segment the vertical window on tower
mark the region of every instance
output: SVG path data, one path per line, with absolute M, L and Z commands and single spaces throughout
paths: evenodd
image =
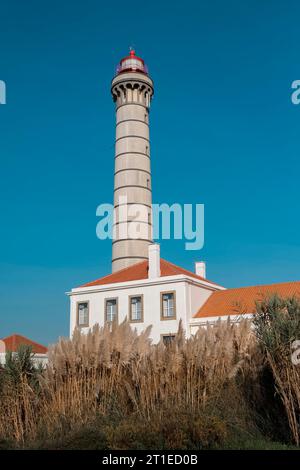
M 175 291 L 170 291 L 172 292 L 162 292 L 161 295 L 161 320 L 175 319 L 176 317 L 176 298 Z
M 110 323 L 117 319 L 118 311 L 118 307 L 117 298 L 114 298 L 110 299 L 105 299 L 105 321 Z
M 129 299 L 129 305 L 130 321 L 133 322 L 142 322 L 143 320 L 143 296 L 141 295 L 139 296 L 130 296 Z
M 144 120 L 147 124 L 148 122 L 148 116 L 146 112 L 144 116 Z
M 88 327 L 89 325 L 89 303 L 87 302 L 81 302 L 77 304 L 77 326 L 80 327 Z
M 148 149 L 149 149 L 147 145 L 146 146 L 146 150 L 145 148 L 146 155 L 148 155 Z

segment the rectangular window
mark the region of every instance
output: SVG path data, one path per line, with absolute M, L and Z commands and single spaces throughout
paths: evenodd
M 175 335 L 173 334 L 169 334 L 171 335 L 164 335 L 162 336 L 163 344 L 166 346 L 170 345 L 174 340 L 175 339 Z
M 115 298 L 111 299 L 106 299 L 105 302 L 105 307 L 106 321 L 109 322 L 113 322 L 116 318 L 117 320 L 117 299 Z
M 88 302 L 82 302 L 77 304 L 77 325 L 80 327 L 85 327 L 89 326 L 89 306 Z
M 176 309 L 175 296 L 175 292 L 173 291 L 171 292 L 165 292 L 161 293 L 161 319 L 172 319 L 176 318 Z
M 143 321 L 143 300 L 142 296 L 130 296 L 129 299 L 130 319 L 131 322 L 139 322 Z

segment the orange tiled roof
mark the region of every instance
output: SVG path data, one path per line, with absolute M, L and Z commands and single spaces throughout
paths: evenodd
M 2 341 L 5 343 L 6 351 L 16 352 L 17 351 L 19 346 L 22 345 L 28 345 L 32 346 L 32 352 L 34 353 L 41 354 L 45 354 L 47 353 L 47 349 L 46 347 L 31 340 L 30 339 L 20 335 L 16 334 L 15 334 L 2 339 Z
M 246 313 L 255 313 L 255 302 L 275 293 L 283 297 L 300 296 L 300 282 L 289 282 L 284 283 L 236 288 L 213 292 L 207 300 L 194 316 L 194 318 L 202 318 L 214 316 L 234 315 L 238 315 Z
M 96 280 L 85 284 L 79 287 L 89 287 L 93 286 L 109 284 L 125 282 L 146 279 L 148 278 L 148 260 L 144 260 L 129 267 L 125 268 Z M 161 277 L 168 276 L 172 276 L 182 274 L 192 277 L 196 279 L 206 281 L 216 285 L 216 284 L 201 277 L 192 272 L 182 268 L 163 259 L 161 259 L 160 262 L 161 273 Z

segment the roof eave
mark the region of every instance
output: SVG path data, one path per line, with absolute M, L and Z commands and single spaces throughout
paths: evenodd
M 230 319 L 231 322 L 238 322 L 242 320 L 243 319 L 249 319 L 253 318 L 254 314 L 255 313 L 244 313 L 242 314 L 230 314 L 218 315 L 205 316 L 201 317 L 199 316 L 197 317 L 195 316 L 190 319 L 190 325 L 193 326 L 202 326 L 206 325 L 210 323 L 214 323 L 220 319 L 221 320 L 226 320 Z
M 85 287 L 84 286 L 75 288 L 65 293 L 69 296 L 76 295 L 86 293 L 99 292 L 103 291 L 123 289 L 140 286 L 144 287 L 148 285 L 153 285 L 170 283 L 177 282 L 185 282 L 214 291 L 222 290 L 226 290 L 226 288 L 211 282 L 182 274 L 167 276 L 162 276 L 158 278 L 148 279 L 150 278 L 137 280 L 123 282 L 107 284 L 97 285 Z

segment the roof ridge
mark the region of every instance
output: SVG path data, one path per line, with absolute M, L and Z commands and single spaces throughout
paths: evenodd
M 15 337 L 20 337 L 26 339 L 30 339 L 26 337 L 25 336 L 18 333 L 12 333 L 12 334 L 7 336 L 1 339 L 3 340 Z
M 179 268 L 179 269 L 190 273 L 194 276 L 198 276 L 196 277 L 203 279 L 201 280 L 205 280 L 206 279 L 189 270 L 169 261 L 162 258 L 161 259 L 161 260 L 175 267 L 175 268 Z
M 111 273 L 96 279 L 93 281 L 89 282 L 77 287 L 83 287 L 87 285 L 88 284 L 94 283 L 98 281 L 103 280 L 107 278 L 116 274 L 118 274 L 128 270 L 132 268 L 142 264 L 146 262 L 148 263 L 148 260 L 145 260 L 138 262 L 130 266 L 128 266 L 117 271 L 113 273 Z
M 26 336 L 22 335 L 18 333 L 14 333 L 10 335 L 0 339 L 5 342 L 5 340 L 7 340 L 11 338 L 20 338 L 25 340 L 28 341 L 34 345 L 39 346 L 45 349 L 48 349 L 47 346 L 46 346 L 31 339 Z
M 281 285 L 298 284 L 300 284 L 300 281 L 287 281 L 285 282 L 278 282 L 267 284 L 261 284 L 245 286 L 236 287 L 226 288 L 225 291 L 240 290 L 245 289 L 256 288 L 265 287 L 269 287 Z M 225 292 L 223 291 L 216 291 L 219 292 Z
M 188 269 L 182 267 L 162 258 L 160 259 L 162 260 L 184 272 L 188 273 L 193 277 L 197 279 L 201 280 L 214 285 L 222 287 L 221 284 L 219 284 L 215 282 L 205 278 L 199 275 Z
M 87 282 L 75 288 L 83 288 L 106 284 L 111 284 L 133 280 L 145 279 L 148 277 L 147 273 L 147 269 L 149 264 L 149 260 L 145 258 L 145 260 L 138 262 L 114 272 L 93 280 L 94 281 Z M 160 259 L 161 275 L 160 277 L 170 276 L 174 276 L 183 275 L 191 277 L 199 281 L 208 283 L 218 287 L 223 287 L 217 283 L 203 277 L 199 275 L 194 272 L 180 266 L 165 259 L 161 257 Z M 130 279 L 136 272 L 140 272 L 141 276 Z M 128 278 L 127 281 L 123 281 L 124 276 Z M 163 274 L 164 271 L 168 271 L 167 272 Z

